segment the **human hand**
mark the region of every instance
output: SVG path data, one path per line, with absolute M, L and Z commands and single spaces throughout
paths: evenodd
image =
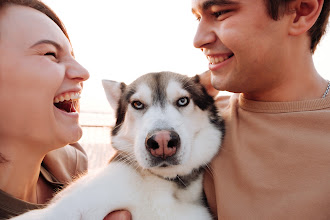
M 120 210 L 118 211 L 112 212 L 107 215 L 103 220 L 132 220 L 132 217 L 130 212 L 125 210 Z
M 211 71 L 207 71 L 199 75 L 200 81 L 200 82 L 204 87 L 209 95 L 213 97 L 214 97 L 220 92 L 214 88 L 211 83 Z

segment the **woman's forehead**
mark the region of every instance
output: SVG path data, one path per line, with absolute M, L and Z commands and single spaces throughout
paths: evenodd
M 2 9 L 1 10 L 0 21 L 0 25 L 1 41 L 8 40 L 12 42 L 33 44 L 38 41 L 42 39 L 47 39 L 55 41 L 61 44 L 69 44 L 68 40 L 58 25 L 48 17 L 48 16 L 37 10 L 26 6 L 14 5 L 9 5 Z

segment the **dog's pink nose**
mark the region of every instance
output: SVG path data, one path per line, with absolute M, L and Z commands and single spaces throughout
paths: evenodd
M 165 159 L 174 155 L 177 151 L 177 150 L 180 146 L 180 138 L 178 134 L 176 132 L 172 131 L 165 130 L 162 130 L 154 132 L 152 134 L 148 135 L 145 141 L 145 144 L 148 151 L 155 157 L 159 157 L 163 159 Z

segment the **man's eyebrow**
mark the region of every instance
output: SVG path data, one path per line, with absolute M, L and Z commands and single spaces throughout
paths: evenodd
M 54 46 L 54 48 L 55 46 L 57 50 L 63 50 L 62 46 L 56 42 L 51 40 L 41 40 L 37 42 L 30 47 L 31 48 L 32 48 L 39 45 L 44 44 L 50 44 Z M 71 54 L 74 58 L 74 54 L 72 49 L 71 52 Z
M 208 10 L 210 7 L 215 6 L 233 5 L 235 5 L 240 4 L 236 1 L 230 0 L 208 0 L 210 1 L 205 1 L 202 5 L 202 9 L 204 10 Z

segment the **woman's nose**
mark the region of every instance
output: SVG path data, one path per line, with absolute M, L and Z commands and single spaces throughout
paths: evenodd
M 68 66 L 66 70 L 66 74 L 68 78 L 77 80 L 82 81 L 86 81 L 90 76 L 89 72 L 79 63 L 75 60 L 73 59 Z

